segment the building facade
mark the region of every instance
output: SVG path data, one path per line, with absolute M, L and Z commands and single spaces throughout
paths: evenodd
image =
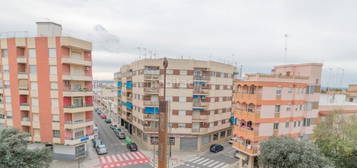
M 233 147 L 237 150 L 237 154 L 240 159 L 239 163 L 241 167 L 254 167 L 257 161 L 256 157 L 259 153 L 259 142 L 266 140 L 272 136 L 289 136 L 308 140 L 316 124 L 318 116 L 319 99 L 321 75 L 322 64 L 311 63 L 311 64 L 284 65 L 274 67 L 271 74 L 250 74 L 242 81 L 235 82 L 234 105 L 234 129 L 233 134 L 237 139 L 233 143 Z
M 166 94 L 166 99 L 169 103 L 169 129 L 171 149 L 175 151 L 198 151 L 206 149 L 210 144 L 224 141 L 232 135 L 231 123 L 230 123 L 232 99 L 232 90 L 234 66 L 226 64 L 210 61 L 203 61 L 187 59 L 168 59 Z M 152 149 L 157 144 L 158 134 L 158 124 L 159 100 L 163 98 L 163 59 L 143 59 L 124 66 L 120 68 L 120 72 L 115 73 L 115 78 L 118 97 L 118 112 L 120 119 L 120 125 L 126 128 L 136 142 L 146 149 Z
M 349 86 L 346 93 L 346 99 L 348 102 L 352 102 L 357 103 L 357 84 L 353 84 L 349 85 Z
M 112 85 L 113 86 L 109 86 L 104 84 L 103 85 L 99 84 L 94 88 L 94 100 L 96 104 L 96 107 L 102 112 L 108 116 L 108 118 L 111 118 L 113 123 L 118 123 L 119 119 L 117 111 L 117 95 L 116 88 Z
M 37 23 L 39 36 L 35 37 L 11 38 L 4 38 L 0 39 L 0 64 L 1 68 L 0 72 L 0 127 L 14 127 L 31 135 L 29 139 L 30 141 L 53 145 L 53 150 L 55 158 L 73 159 L 86 154 L 87 147 L 86 143 L 91 137 L 93 133 L 93 109 L 92 78 L 91 43 L 89 42 L 70 37 L 61 36 L 62 26 L 55 23 L 49 22 L 42 22 Z

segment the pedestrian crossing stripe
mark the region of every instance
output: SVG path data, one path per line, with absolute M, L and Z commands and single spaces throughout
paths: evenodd
M 180 165 L 184 165 L 186 167 L 193 167 L 202 166 L 210 168 L 221 168 L 227 165 L 226 163 L 219 161 L 208 158 L 202 157 L 198 157 L 194 158 L 185 162 L 182 164 Z M 180 167 L 179 164 L 178 167 Z
M 126 153 L 119 154 L 100 156 L 99 159 L 100 163 L 102 168 L 107 168 L 123 166 L 139 164 L 148 163 L 149 161 L 149 159 L 141 152 L 130 152 Z

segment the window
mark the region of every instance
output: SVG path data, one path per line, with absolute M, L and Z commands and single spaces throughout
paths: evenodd
M 313 103 L 309 102 L 307 104 L 306 102 L 305 108 L 306 106 L 306 111 L 311 111 L 312 109 L 312 104 Z
M 303 126 L 309 127 L 311 123 L 310 124 L 311 120 L 310 118 L 304 118 L 303 122 Z
M 298 127 L 300 127 L 301 123 L 301 121 L 298 121 Z
M 179 83 L 179 87 L 182 88 L 186 88 L 186 84 L 184 83 Z
M 315 86 L 308 86 L 306 89 L 306 94 L 313 94 L 315 89 Z
M 10 81 L 6 80 L 5 79 L 4 84 L 5 88 L 10 88 Z
M 3 72 L 9 72 L 9 65 L 3 65 Z
M 180 75 L 187 75 L 187 70 L 181 70 L 180 73 Z
M 157 145 L 158 143 L 158 137 L 150 137 L 150 141 L 152 145 Z
M 57 114 L 53 114 L 52 117 L 52 121 L 55 122 L 60 122 L 59 115 Z
M 303 109 L 303 105 L 301 103 L 299 106 L 299 111 L 302 111 Z
M 173 75 L 173 70 L 171 68 L 170 70 L 166 70 L 167 75 Z
M 172 96 L 166 96 L 166 101 L 171 102 L 172 102 L 172 98 L 173 100 Z
M 51 103 L 52 109 L 58 109 L 58 99 L 51 99 Z
M 294 121 L 294 127 L 298 126 L 297 125 L 297 121 Z
M 36 50 L 31 48 L 30 50 L 29 48 L 29 58 L 36 58 Z
M 169 137 L 169 144 L 171 145 L 175 145 L 175 137 Z
M 58 88 L 57 83 L 53 82 L 51 82 L 51 89 L 53 90 L 57 90 Z
M 178 128 L 185 128 L 186 126 L 186 124 L 184 123 L 178 123 Z
M 279 96 L 281 96 L 282 88 L 283 87 L 277 87 L 276 91 L 276 95 Z
M 36 74 L 37 73 L 37 69 L 36 65 L 30 65 L 30 74 Z
M 50 48 L 48 49 L 49 51 L 49 57 L 52 58 L 56 58 L 56 49 L 54 48 Z
M 230 129 L 228 130 L 227 131 L 227 136 L 231 136 L 232 132 L 232 130 Z
M 213 135 L 213 139 L 214 141 L 218 140 L 218 138 L 219 134 L 217 133 Z
M 53 137 L 56 138 L 60 138 L 60 130 L 53 130 Z
M 290 111 L 291 109 L 291 105 L 289 104 L 288 106 L 287 104 L 286 111 Z
M 33 106 L 38 106 L 39 104 L 39 102 L 37 98 L 32 98 L 32 100 L 31 101 Z
M 288 93 L 292 93 L 293 88 L 289 87 L 288 89 Z
M 227 132 L 223 131 L 220 133 L 220 137 L 223 138 L 224 138 L 226 133 Z
M 186 115 L 186 111 L 182 110 L 181 109 L 178 113 L 179 116 L 185 116 Z
M 57 73 L 57 67 L 55 66 L 50 66 L 50 75 L 56 75 Z
M 275 105 L 275 112 L 278 113 L 280 112 L 280 105 Z
M 179 98 L 179 102 L 186 102 L 186 97 L 184 97 L 180 96 Z
M 11 104 L 11 97 L 10 96 L 6 96 L 5 98 L 5 102 L 8 104 Z
M 78 139 L 84 137 L 84 131 L 82 130 L 78 131 L 76 131 L 75 134 L 75 139 Z
M 214 126 L 217 126 L 218 125 L 218 121 L 215 121 L 214 124 Z
M 274 123 L 273 127 L 275 131 L 276 130 L 279 128 L 279 123 Z
M 289 128 L 289 122 L 286 122 L 285 125 L 286 128 Z
M 36 82 L 31 82 L 31 89 L 38 89 L 38 86 Z
M 167 82 L 166 84 L 166 88 L 172 88 L 172 83 L 171 82 Z
M 6 49 L 2 49 L 1 52 L 2 56 L 1 54 L 2 57 L 7 57 L 8 55 L 8 50 Z

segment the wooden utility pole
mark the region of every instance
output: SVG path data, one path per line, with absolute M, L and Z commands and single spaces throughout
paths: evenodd
M 160 101 L 159 108 L 159 143 L 158 148 L 159 146 L 158 167 L 161 168 L 167 168 L 168 164 L 167 148 L 168 144 L 168 103 L 166 100 L 166 71 L 168 66 L 168 62 L 167 58 L 164 58 L 163 64 L 164 70 L 164 93 L 163 97 Z

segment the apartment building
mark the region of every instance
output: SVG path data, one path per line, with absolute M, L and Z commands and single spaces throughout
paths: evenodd
M 346 99 L 348 102 L 352 102 L 357 103 L 357 84 L 351 84 L 350 86 L 349 84 L 346 94 Z
M 29 140 L 43 144 L 52 145 L 55 158 L 73 159 L 86 154 L 87 148 L 86 142 L 92 138 L 93 131 L 92 78 L 91 43 L 89 42 L 70 37 L 61 36 L 62 27 L 58 24 L 50 22 L 37 22 L 37 37 L 9 37 L 0 39 L 0 127 L 14 127 L 30 134 Z
M 103 112 L 109 117 L 107 118 L 111 118 L 113 123 L 118 123 L 119 118 L 118 120 L 117 105 L 117 96 L 116 87 L 115 89 L 114 85 L 110 86 L 104 84 L 104 85 L 99 84 L 94 87 L 94 100 L 96 104 L 96 107 Z
M 233 147 L 237 150 L 237 154 L 240 159 L 239 163 L 241 168 L 244 166 L 252 168 L 257 162 L 256 156 L 259 154 L 259 142 L 263 141 L 272 136 L 289 136 L 301 139 L 308 139 L 313 132 L 313 129 L 316 125 L 318 114 L 320 86 L 322 65 L 317 63 L 310 63 L 306 64 L 284 65 L 274 67 L 271 74 L 248 74 L 244 80 L 235 82 L 234 101 L 233 109 L 234 113 L 234 120 L 233 133 L 237 140 L 233 143 Z
M 233 75 L 234 66 L 212 61 L 204 61 L 188 59 L 168 59 L 166 94 L 166 100 L 169 101 L 169 130 L 171 147 L 173 151 L 198 151 L 206 149 L 210 144 L 224 141 L 232 135 L 230 119 L 231 115 Z M 118 112 L 120 119 L 120 125 L 126 128 L 136 142 L 140 144 L 143 148 L 151 149 L 157 144 L 158 134 L 159 100 L 163 99 L 163 59 L 143 59 L 121 67 L 119 72 L 115 73 L 115 79 L 117 88 L 118 108 Z

